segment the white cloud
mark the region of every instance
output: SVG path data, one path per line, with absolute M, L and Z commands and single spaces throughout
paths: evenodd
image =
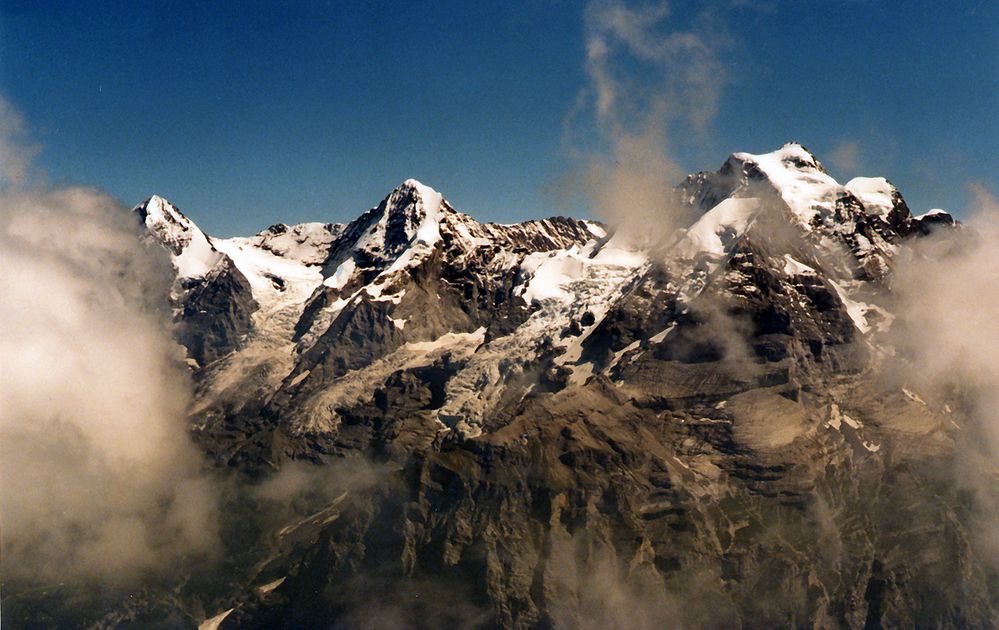
M 187 433 L 188 379 L 179 365 L 178 347 L 171 340 L 167 297 L 171 280 L 170 263 L 161 249 L 141 242 L 137 223 L 128 210 L 100 191 L 82 188 L 44 190 L 19 186 L 30 179 L 30 156 L 18 152 L 7 131 L 24 132 L 16 125 L 3 128 L 2 150 L 14 152 L 16 168 L 4 170 L 5 186 L 0 189 L 0 269 L 4 270 L 0 303 L 0 401 L 0 508 L 4 554 L 3 571 L 7 580 L 62 580 L 76 576 L 126 581 L 140 571 L 162 569 L 184 554 L 207 552 L 214 542 L 214 488 L 201 474 L 202 462 Z

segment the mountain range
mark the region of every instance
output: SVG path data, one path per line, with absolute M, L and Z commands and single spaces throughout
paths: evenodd
M 350 223 L 277 224 L 251 237 L 217 238 L 206 234 L 169 201 L 155 195 L 133 209 L 146 239 L 168 249 L 175 277 L 170 298 L 177 342 L 183 347 L 196 394 L 190 410 L 191 434 L 214 467 L 244 480 L 227 504 L 224 566 L 184 578 L 169 597 L 158 595 L 110 611 L 96 625 L 140 624 L 168 617 L 173 625 L 204 628 L 301 627 L 810 627 L 814 628 L 991 627 L 999 618 L 999 575 L 979 551 L 973 503 L 952 474 L 967 430 L 959 399 L 917 389 L 905 376 L 906 354 L 897 342 L 896 275 L 916 243 L 929 238 L 969 239 L 963 226 L 941 209 L 915 217 L 891 182 L 879 177 L 836 182 L 808 150 L 792 142 L 768 154 L 733 153 L 717 171 L 696 173 L 662 194 L 663 224 L 616 231 L 616 223 L 558 217 L 509 225 L 477 222 L 427 185 L 409 179 Z M 266 489 L 293 470 L 294 504 Z M 284 500 L 280 518 L 267 510 Z

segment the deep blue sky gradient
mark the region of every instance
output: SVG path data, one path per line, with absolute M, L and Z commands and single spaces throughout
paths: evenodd
M 586 209 L 562 201 L 558 185 L 570 164 L 563 142 L 563 123 L 585 84 L 582 4 L 555 0 L 502 3 L 451 2 L 191 2 L 0 0 L 0 92 L 22 112 L 43 150 L 36 162 L 54 182 L 100 186 L 131 205 L 156 192 L 172 200 L 211 234 L 250 234 L 276 222 L 347 221 L 377 202 L 403 179 L 414 177 L 440 190 L 455 206 L 483 220 L 509 221 Z M 803 1 L 760 3 L 735 2 L 723 15 L 729 43 L 723 59 L 729 79 L 717 116 L 704 134 L 673 130 L 674 148 L 687 170 L 716 169 L 731 151 L 765 152 L 793 138 L 811 148 L 835 176 L 884 175 L 897 184 L 915 211 L 940 206 L 960 211 L 970 202 L 966 184 L 977 182 L 999 192 L 999 2 Z M 843 143 L 856 143 L 858 160 L 854 166 L 836 167 L 829 157 Z M 680 18 L 686 5 L 673 3 Z

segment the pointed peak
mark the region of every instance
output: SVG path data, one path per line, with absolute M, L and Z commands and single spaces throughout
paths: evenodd
M 137 211 L 139 208 L 149 211 L 160 211 L 165 208 L 171 208 L 177 210 L 170 201 L 163 197 L 154 194 L 136 206 Z
M 211 241 L 196 225 L 169 201 L 159 195 L 153 195 L 137 206 L 133 210 L 145 226 L 147 233 L 156 240 L 171 253 L 173 262 L 179 277 L 192 277 L 203 276 L 219 262 L 221 255 L 215 248 Z
M 410 178 L 395 188 L 385 199 L 383 211 L 390 214 L 396 214 L 400 213 L 413 215 L 416 220 L 422 220 L 423 216 L 431 215 L 435 216 L 443 210 L 446 205 L 441 193 L 415 179 Z
M 180 225 L 185 229 L 190 229 L 194 224 L 178 208 L 165 198 L 154 194 L 132 209 L 151 229 L 154 224 L 165 222 Z
M 421 199 L 431 203 L 438 199 L 442 199 L 441 193 L 434 189 L 413 178 L 408 178 L 393 190 L 393 194 L 411 192 L 415 192 L 417 196 Z
M 157 195 L 152 195 L 133 207 L 133 211 L 145 218 L 146 214 L 157 212 L 160 209 L 164 203 L 169 203 L 164 199 Z

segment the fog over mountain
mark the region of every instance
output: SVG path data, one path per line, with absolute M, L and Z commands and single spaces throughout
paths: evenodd
M 733 85 L 738 107 L 760 98 L 798 103 L 807 86 L 755 85 L 736 75 L 753 67 L 732 16 L 770 27 L 787 8 L 749 2 L 646 3 L 594 0 L 582 11 L 579 84 L 560 128 L 564 169 L 550 177 L 551 207 L 585 207 L 587 216 L 553 216 L 514 223 L 482 222 L 447 192 L 469 182 L 404 180 L 344 218 L 275 224 L 255 234 L 221 238 L 206 228 L 224 212 L 185 205 L 172 134 L 205 132 L 190 149 L 226 162 L 203 180 L 249 181 L 268 171 L 280 190 L 314 166 L 290 144 L 242 151 L 249 136 L 302 135 L 302 113 L 325 101 L 306 90 L 289 113 L 266 93 L 334 85 L 346 94 L 361 89 L 339 74 L 322 75 L 300 57 L 299 78 L 257 85 L 256 33 L 240 33 L 239 71 L 221 80 L 212 64 L 194 78 L 223 82 L 239 97 L 192 93 L 162 79 L 151 111 L 164 119 L 143 143 L 143 175 L 172 182 L 123 204 L 99 189 L 51 182 L 34 161 L 41 151 L 16 108 L 0 95 L 0 459 L 0 620 L 11 628 L 824 628 L 995 628 L 999 618 L 999 204 L 984 183 L 950 182 L 970 189 L 973 207 L 913 208 L 885 172 L 838 179 L 869 164 L 872 146 L 885 155 L 897 150 L 886 129 L 861 129 L 822 156 L 793 140 L 746 152 L 729 145 L 689 174 L 689 157 L 724 143 L 712 131 Z M 381 84 L 423 116 L 436 79 L 386 70 L 400 49 L 361 27 L 360 72 L 377 78 L 360 123 L 348 98 L 336 123 L 378 148 L 379 134 L 401 134 Z M 302 24 L 268 25 L 263 57 L 286 73 L 281 47 L 319 22 L 341 36 L 345 26 L 311 5 Z M 383 16 L 398 40 L 422 33 L 415 66 L 440 57 L 411 7 Z M 386 157 L 422 168 L 462 142 L 447 135 Z M 764 134 L 798 125 L 748 108 L 726 123 Z M 518 197 L 498 174 L 484 191 L 490 211 Z M 927 152 L 925 181 L 938 181 L 950 156 Z M 197 125 L 176 124 L 174 104 L 192 98 Z M 488 118 L 456 95 L 451 120 Z M 528 149 L 520 136 L 493 147 L 497 155 Z M 152 59 L 168 37 L 133 42 Z M 902 84 L 877 76 L 877 99 Z M 822 49 L 805 41 L 795 50 L 808 61 Z M 280 110 L 294 125 L 270 129 Z M 812 72 L 796 58 L 786 72 Z M 523 16 L 514 30 L 532 42 Z M 291 209 L 320 188 L 285 201 Z
M 4 355 L 4 616 L 19 625 L 266 627 L 457 625 L 472 627 L 881 626 L 988 627 L 997 618 L 996 469 L 994 315 L 986 278 L 997 251 L 987 194 L 981 212 L 962 225 L 939 209 L 915 217 L 891 182 L 879 177 L 836 182 L 807 149 L 792 142 L 769 154 L 732 153 L 719 170 L 689 175 L 661 200 L 687 223 L 646 240 L 611 224 L 560 217 L 511 225 L 478 223 L 429 186 L 409 179 L 349 224 L 275 225 L 252 237 L 221 239 L 204 233 L 177 207 L 155 195 L 129 212 L 92 190 L 8 190 L 4 195 L 4 267 L 15 270 L 2 321 L 11 334 Z

